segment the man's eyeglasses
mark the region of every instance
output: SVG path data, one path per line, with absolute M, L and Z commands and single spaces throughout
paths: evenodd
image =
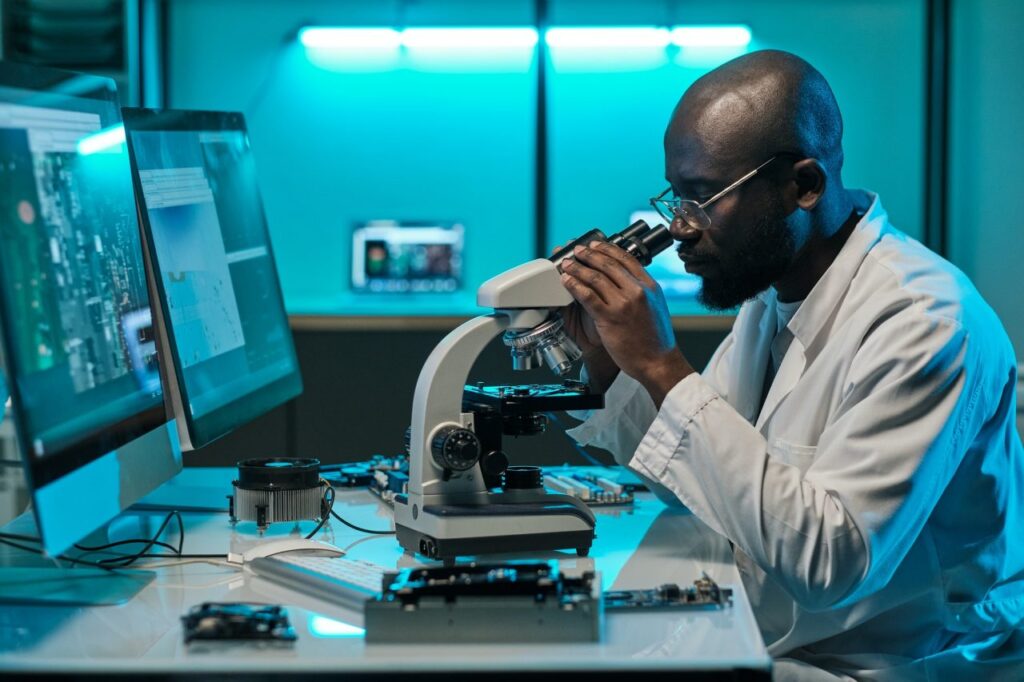
M 670 224 L 678 217 L 687 225 L 698 230 L 707 230 L 711 225 L 711 221 L 705 209 L 709 206 L 745 183 L 782 154 L 776 154 L 705 201 L 699 202 L 695 200 L 672 197 L 665 198 L 674 191 L 671 186 L 660 194 L 650 199 L 651 206 Z

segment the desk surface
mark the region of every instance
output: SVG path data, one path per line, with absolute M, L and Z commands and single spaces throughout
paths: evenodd
M 0 670 L 79 672 L 285 672 L 346 671 L 356 673 L 431 673 L 450 672 L 505 673 L 555 671 L 610 674 L 699 670 L 769 670 L 770 663 L 727 543 L 686 511 L 669 509 L 647 495 L 640 495 L 635 507 L 598 509 L 597 536 L 589 560 L 557 552 L 499 558 L 559 558 L 566 566 L 592 566 L 601 572 L 605 589 L 649 588 L 665 582 L 688 584 L 705 570 L 717 583 L 734 587 L 734 606 L 722 610 L 606 614 L 602 643 L 586 644 L 365 645 L 361 628 L 361 614 L 331 607 L 236 569 L 199 563 L 158 568 L 156 579 L 126 605 L 91 608 L 4 606 L 0 611 Z M 249 601 L 279 603 L 288 606 L 298 639 L 290 649 L 264 648 L 243 643 L 188 648 L 183 642 L 180 617 L 192 606 L 205 601 Z M 226 514 L 183 513 L 187 531 L 184 553 L 199 554 L 242 551 L 260 540 L 253 523 L 229 524 Z M 346 549 L 349 557 L 368 560 L 390 567 L 416 565 L 391 536 L 368 536 L 333 522 L 319 538 Z M 345 519 L 366 527 L 391 527 L 391 511 L 366 490 L 339 491 L 335 508 Z M 224 499 L 233 469 L 188 469 L 160 492 L 166 498 L 195 490 L 192 495 Z M 165 514 L 128 512 L 111 523 L 102 536 L 114 540 L 151 535 Z M 270 527 L 266 536 L 285 536 L 297 530 L 291 523 Z M 24 532 L 32 520 L 24 515 L 7 527 L 8 532 Z M 29 557 L 9 552 L 7 562 L 26 563 Z M 304 535 L 312 529 L 312 523 L 299 524 Z

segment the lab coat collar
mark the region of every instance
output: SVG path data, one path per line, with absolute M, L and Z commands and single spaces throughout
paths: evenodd
M 787 327 L 803 349 L 808 350 L 831 319 L 833 312 L 845 296 L 853 279 L 871 248 L 876 244 L 888 222 L 888 216 L 877 194 L 858 190 L 851 190 L 855 207 L 866 210 L 834 261 L 815 285 L 789 323 Z M 774 306 L 775 296 L 774 288 L 762 293 L 767 304 Z
M 756 425 L 763 433 L 766 424 L 780 403 L 791 391 L 802 375 L 809 358 L 813 358 L 813 344 L 833 316 L 833 312 L 841 302 L 868 252 L 878 240 L 888 221 L 887 215 L 876 194 L 866 192 L 854 191 L 854 203 L 857 208 L 868 208 L 833 262 L 816 284 L 787 325 L 794 338 L 778 370 L 756 420 Z M 776 330 L 775 289 L 771 288 L 758 296 L 763 311 L 758 331 L 760 339 L 757 356 L 762 373 L 766 365 L 770 344 Z

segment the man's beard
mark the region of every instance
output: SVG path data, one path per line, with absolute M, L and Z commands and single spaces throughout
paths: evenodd
M 794 238 L 786 222 L 786 214 L 779 198 L 773 196 L 765 213 L 756 223 L 747 241 L 733 254 L 715 259 L 710 271 L 702 276 L 702 287 L 698 295 L 698 302 L 711 309 L 726 310 L 734 308 L 765 290 L 779 280 L 791 266 L 796 250 Z

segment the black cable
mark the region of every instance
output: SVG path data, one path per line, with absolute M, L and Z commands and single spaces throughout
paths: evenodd
M 184 559 L 226 559 L 226 554 L 220 553 L 222 554 L 149 554 L 137 555 L 137 558 L 161 558 Z
M 76 564 L 94 567 L 113 572 L 112 566 L 119 568 L 130 566 L 142 558 L 207 559 L 226 559 L 226 554 L 183 554 L 184 528 L 180 513 L 174 510 L 166 516 L 154 536 L 148 539 L 131 539 L 94 546 L 73 545 L 86 554 L 108 550 L 114 547 L 130 544 L 146 544 L 139 552 L 111 557 L 94 562 L 61 555 L 52 558 Z M 40 543 L 40 538 L 10 533 L 0 533 L 0 543 L 35 554 L 45 555 L 44 550 L 20 544 L 11 540 L 17 540 Z M 179 522 L 179 538 L 177 547 L 158 540 L 173 517 Z M 169 550 L 171 554 L 152 554 L 147 552 L 155 545 Z
M 389 535 L 397 533 L 393 530 L 376 530 L 364 528 L 349 522 L 336 513 L 333 509 L 335 492 L 333 486 L 327 483 L 332 495 L 330 506 L 328 510 L 328 514 L 336 519 L 343 524 L 357 531 L 377 535 Z M 312 537 L 312 532 L 308 537 Z M 324 523 L 322 519 L 321 525 Z M 320 528 L 318 527 L 314 532 Z
M 149 543 L 150 539 L 130 539 L 93 547 L 85 546 L 76 544 L 74 547 L 86 554 L 104 551 L 110 548 L 130 544 L 138 544 Z M 158 541 L 152 544 L 167 549 L 176 554 L 180 554 L 180 550 L 176 548 L 172 545 L 167 543 Z
M 41 538 L 11 533 L 6 533 L 0 532 L 0 538 L 4 538 L 8 539 L 25 541 L 38 543 L 42 542 Z
M 370 528 L 366 528 L 350 523 L 341 517 L 332 508 L 331 515 L 349 527 L 360 532 L 369 532 L 369 534 L 376 536 L 392 536 L 395 534 L 395 530 L 373 530 Z
M 183 521 L 180 514 L 176 511 L 172 511 L 166 516 L 158 529 L 152 538 L 146 541 L 145 546 L 137 554 L 119 556 L 100 560 L 99 563 L 106 565 L 111 565 L 121 567 L 126 567 L 132 565 L 138 558 L 142 558 L 159 540 L 159 538 L 170 522 L 172 518 L 176 518 L 179 524 L 180 542 L 183 543 L 184 531 Z
M 73 558 L 63 555 L 59 555 L 53 558 L 68 562 L 102 569 L 108 571 L 115 571 L 111 567 L 98 563 Z M 26 546 L 0 537 L 0 543 L 38 555 L 45 556 L 45 552 L 42 549 Z

